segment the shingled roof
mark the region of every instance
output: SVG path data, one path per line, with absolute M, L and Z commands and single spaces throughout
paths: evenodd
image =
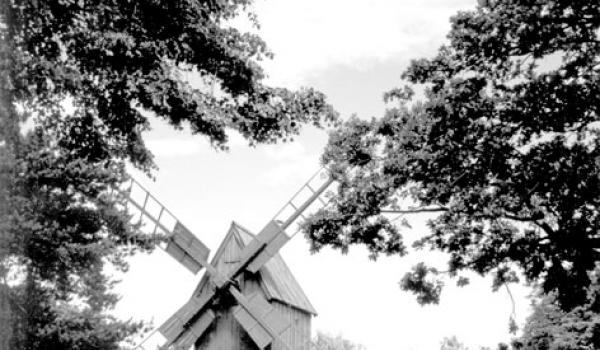
M 316 311 L 308 299 L 287 265 L 278 252 L 258 271 L 258 276 L 262 289 L 269 301 L 276 300 L 283 303 L 311 314 L 316 315 Z M 220 245 L 211 261 L 214 267 L 220 261 L 225 250 L 225 247 L 231 239 L 234 239 L 241 249 L 251 242 L 255 235 L 245 228 L 233 221 L 230 229 Z M 205 273 L 194 293 L 194 296 L 201 291 L 208 281 L 208 277 Z M 219 269 L 221 271 L 224 267 Z

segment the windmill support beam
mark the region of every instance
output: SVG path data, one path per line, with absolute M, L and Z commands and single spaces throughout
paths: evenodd
M 281 226 L 274 221 L 270 221 L 251 243 L 243 250 L 240 262 L 236 267 L 229 275 L 231 279 L 236 277 L 248 267 L 248 265 L 252 263 L 258 255 L 262 253 L 273 240 L 277 237 L 283 235 L 287 237 Z

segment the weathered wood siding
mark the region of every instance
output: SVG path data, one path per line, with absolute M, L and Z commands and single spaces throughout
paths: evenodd
M 270 303 L 283 315 L 286 320 L 290 322 L 290 329 L 283 334 L 282 339 L 292 350 L 308 350 L 311 333 L 311 315 L 298 309 L 288 306 L 277 301 L 274 300 Z M 287 348 L 280 344 L 275 343 L 271 350 L 286 350 Z
M 230 309 L 226 312 L 222 312 L 218 313 L 217 318 L 210 329 L 209 328 L 196 344 L 196 350 L 259 350 L 252 341 L 245 333 L 234 318 Z
M 257 348 L 239 325 L 233 316 L 232 311 L 233 307 L 227 310 L 216 312 L 217 318 L 210 329 L 209 328 L 196 344 L 197 350 L 256 350 Z M 237 265 L 234 263 L 239 260 L 239 256 L 241 251 L 241 246 L 233 234 L 229 234 L 221 247 L 215 256 L 217 260 L 212 262 L 216 269 L 221 273 L 226 274 Z M 260 285 L 255 281 L 250 281 L 246 282 L 244 279 L 240 281 L 243 288 L 243 293 L 246 294 L 246 287 L 254 291 L 260 290 Z M 256 285 L 251 287 L 252 283 Z
M 221 311 L 216 311 L 217 317 L 213 324 L 196 343 L 196 350 L 257 350 L 258 348 L 234 318 L 231 308 Z M 274 350 L 308 350 L 311 330 L 311 313 L 271 298 L 270 302 L 285 319 L 290 322 L 290 327 L 282 336 L 283 341 L 288 344 L 289 348 L 280 343 L 275 342 L 267 349 Z M 235 267 L 245 242 L 240 241 L 240 237 L 231 232 L 226 237 L 224 242 L 215 255 L 215 259 L 211 261 L 218 271 L 225 274 Z M 238 278 L 243 295 L 250 295 L 258 292 L 266 299 L 270 298 L 263 288 L 260 276 L 247 273 Z M 203 285 L 198 292 L 205 292 L 207 285 Z
M 225 275 L 226 275 L 236 267 L 239 261 L 242 248 L 239 242 L 237 242 L 236 236 L 232 234 L 227 236 L 227 240 L 228 240 L 223 248 L 222 254 L 218 258 L 216 264 L 213 264 L 218 271 Z

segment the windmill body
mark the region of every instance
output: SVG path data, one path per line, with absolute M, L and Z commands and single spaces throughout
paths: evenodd
M 188 350 L 193 347 L 197 349 L 232 350 L 244 349 L 303 350 L 309 347 L 311 318 L 316 312 L 278 252 L 292 238 L 284 231 L 314 203 L 327 203 L 320 197 L 334 180 L 329 175 L 317 172 L 292 198 L 256 236 L 234 222 L 211 262 L 207 261 L 210 250 L 144 188 L 132 178 L 128 189 L 118 191 L 140 212 L 140 224 L 148 221 L 152 236 L 159 233 L 168 237 L 164 250 L 194 274 L 205 268 L 205 274 L 190 299 L 156 330 L 166 339 L 160 349 L 165 350 Z M 132 193 L 135 188 L 141 196 L 137 199 Z M 144 341 L 137 347 L 144 349 Z M 170 217 L 171 225 L 164 222 Z
M 284 342 L 289 348 L 301 350 L 308 349 L 311 332 L 311 318 L 317 313 L 300 286 L 279 254 L 276 254 L 255 273 L 246 272 L 239 276 L 236 281 L 239 286 L 241 293 L 249 299 L 256 297 L 264 298 L 274 309 L 284 321 L 286 329 L 280 336 L 280 340 Z M 212 325 L 200 337 L 195 344 L 197 350 L 215 350 L 219 349 L 236 350 L 259 349 L 251 337 L 240 325 L 233 314 L 235 306 L 224 303 L 220 309 L 215 311 L 216 317 Z M 227 276 L 239 261 L 243 249 L 253 240 L 255 236 L 238 224 L 233 222 L 228 232 L 210 263 L 222 274 Z M 201 298 L 210 291 L 209 277 L 205 276 L 200 282 L 193 297 Z M 279 342 L 274 342 L 271 346 L 271 350 L 281 350 L 288 349 Z

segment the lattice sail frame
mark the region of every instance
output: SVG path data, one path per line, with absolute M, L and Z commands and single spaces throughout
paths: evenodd
M 326 190 L 330 187 L 334 180 L 328 172 L 326 168 L 322 167 L 309 178 L 309 179 L 274 216 L 272 221 L 281 222 L 282 229 L 286 229 L 299 217 L 306 219 L 305 213 L 324 207 L 330 202 L 327 196 Z
M 128 184 L 123 188 L 116 189 L 127 200 L 127 204 L 131 204 L 139 213 L 139 218 L 138 222 L 142 230 L 150 228 L 151 234 L 156 240 L 159 234 L 165 235 L 167 239 L 165 244 L 158 245 L 171 256 L 194 274 L 198 273 L 207 263 L 208 257 L 210 253 L 210 249 L 203 243 L 188 229 L 159 201 L 144 187 L 134 179 L 130 177 Z
M 327 205 L 329 201 L 326 195 L 326 191 L 334 181 L 325 168 L 321 168 L 309 179 L 275 215 L 272 219 L 255 239 L 261 243 L 265 243 L 264 247 L 246 267 L 246 270 L 255 273 L 272 257 L 300 230 L 298 226 L 290 236 L 285 232 L 299 218 L 306 219 L 305 213 L 315 211 Z M 265 234 L 269 230 L 272 236 Z M 276 234 L 271 231 L 278 231 Z

